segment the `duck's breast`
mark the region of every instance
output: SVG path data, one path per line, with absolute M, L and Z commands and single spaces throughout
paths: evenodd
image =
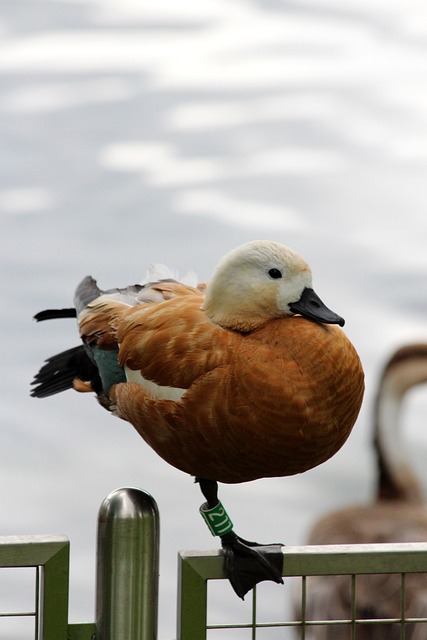
M 360 360 L 354 348 L 342 330 L 335 326 L 313 323 L 298 316 L 281 321 L 272 321 L 255 335 L 268 348 L 263 351 L 264 357 L 260 357 L 260 352 L 252 359 L 253 375 L 264 381 L 263 388 L 258 395 L 252 396 L 251 410 L 260 422 L 266 444 L 270 450 L 270 461 L 272 476 L 276 470 L 283 471 L 276 475 L 288 475 L 307 470 L 330 458 L 346 441 L 358 416 L 364 392 L 364 375 Z M 250 347 L 248 342 L 244 344 L 243 359 L 247 367 L 251 362 L 248 352 Z M 242 376 L 241 384 L 246 380 Z
M 363 370 L 357 353 L 343 332 L 336 327 L 321 325 L 297 317 L 271 322 L 238 343 L 229 366 L 208 376 L 185 395 L 186 415 L 192 415 L 194 465 L 202 457 L 206 475 L 227 482 L 239 482 L 262 477 L 291 475 L 305 471 L 327 460 L 339 450 L 349 436 L 360 409 L 364 391 Z M 209 452 L 202 456 L 200 452 L 204 447 L 209 429 Z M 206 418 L 207 411 L 211 417 L 211 427 Z M 198 409 L 203 397 L 205 407 Z

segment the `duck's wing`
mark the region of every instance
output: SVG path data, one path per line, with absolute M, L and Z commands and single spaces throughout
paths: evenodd
M 199 377 L 219 367 L 228 364 L 234 345 L 241 340 L 240 334 L 225 330 L 210 321 L 201 309 L 203 297 L 199 291 L 194 290 L 188 295 L 176 297 L 153 307 L 133 309 L 123 315 L 115 324 L 116 330 L 115 334 L 120 347 L 118 359 L 121 366 L 133 371 L 139 371 L 142 377 L 163 386 L 187 388 Z
M 74 296 L 74 301 L 76 312 L 78 317 L 88 309 L 99 302 L 115 301 L 131 307 L 152 304 L 156 304 L 172 298 L 197 292 L 199 293 L 205 290 L 205 283 L 198 284 L 197 288 L 170 278 L 153 281 L 142 284 L 136 284 L 121 288 L 114 288 L 102 290 L 98 287 L 97 282 L 92 276 L 86 276 L 79 284 L 76 289 Z
M 174 466 L 190 474 L 204 477 L 204 472 L 209 473 L 208 459 L 218 458 L 217 452 L 221 445 L 221 434 L 215 430 L 219 421 L 225 428 L 233 410 L 233 401 L 228 396 L 230 388 L 228 375 L 233 352 L 243 338 L 240 334 L 225 330 L 208 320 L 201 308 L 203 297 L 199 294 L 169 300 L 155 307 L 130 311 L 120 319 L 115 333 L 120 344 L 119 363 L 126 369 L 128 380 L 136 379 L 132 372 L 139 372 L 139 381 L 112 386 L 111 393 L 117 415 L 131 423 L 145 440 L 161 457 Z M 162 395 L 165 389 L 184 391 L 180 399 L 169 399 L 172 395 Z
M 34 316 L 36 321 L 65 318 L 78 318 L 79 332 L 84 344 L 54 355 L 47 359 L 31 383 L 32 389 L 30 394 L 34 397 L 47 397 L 71 388 L 80 391 L 91 391 L 96 393 L 102 405 L 108 408 L 109 402 L 106 395 L 111 385 L 125 380 L 123 370 L 117 363 L 118 347 L 113 328 L 110 323 L 134 307 L 153 306 L 173 297 L 187 294 L 191 291 L 201 292 L 205 285 L 198 285 L 198 290 L 169 278 L 158 281 L 132 285 L 124 288 L 101 290 L 93 277 L 87 276 L 81 281 L 76 290 L 74 298 L 75 306 L 71 308 L 43 310 Z
M 131 285 L 121 288 L 114 288 L 103 290 L 98 287 L 97 282 L 92 276 L 86 276 L 79 284 L 76 289 L 74 296 L 74 303 L 78 317 L 94 304 L 100 301 L 115 301 L 124 305 L 131 307 L 149 303 L 157 303 L 165 299 L 164 295 L 172 295 L 170 291 L 176 290 L 176 295 L 180 295 L 179 290 L 186 286 L 172 280 L 158 281 Z
M 95 280 L 89 276 L 81 282 L 76 291 L 75 302 L 77 313 L 79 332 L 84 343 L 106 349 L 118 349 L 116 331 L 121 319 L 130 313 L 156 306 L 165 301 L 186 295 L 195 295 L 200 296 L 200 291 L 184 284 L 170 280 L 133 286 L 122 289 L 113 289 L 102 291 L 98 288 Z
M 186 296 L 193 296 L 200 297 L 202 293 L 193 287 L 177 282 L 168 280 L 144 285 L 138 285 L 125 289 L 114 289 L 97 294 L 96 282 L 87 277 L 79 286 L 76 292 L 76 308 L 81 310 L 78 314 L 78 324 L 80 336 L 99 372 L 104 392 L 108 396 L 112 385 L 127 381 L 122 360 L 119 356 L 119 343 L 121 339 L 118 329 L 128 317 L 135 316 L 147 309 L 156 308 L 166 301 Z

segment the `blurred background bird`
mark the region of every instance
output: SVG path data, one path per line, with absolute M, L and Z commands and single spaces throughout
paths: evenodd
M 370 504 L 351 506 L 326 514 L 313 524 L 307 540 L 311 545 L 422 542 L 427 541 L 427 507 L 422 486 L 407 455 L 404 442 L 403 404 L 405 396 L 413 387 L 427 382 L 427 344 L 410 344 L 397 350 L 386 364 L 378 385 L 375 405 L 373 443 L 376 459 L 377 486 L 375 496 Z M 377 575 L 357 575 L 356 580 L 355 617 L 363 619 L 400 618 L 402 602 L 400 574 Z M 351 618 L 352 602 L 349 576 L 308 577 L 306 620 L 335 620 Z M 406 576 L 406 617 L 425 617 L 427 613 L 427 575 L 414 573 Z M 364 624 L 357 627 L 357 640 L 399 640 L 402 632 L 399 624 Z M 348 640 L 351 631 L 346 625 L 309 627 L 305 636 L 311 640 Z M 409 640 L 423 640 L 426 636 L 425 624 L 407 623 L 405 627 L 405 637 Z

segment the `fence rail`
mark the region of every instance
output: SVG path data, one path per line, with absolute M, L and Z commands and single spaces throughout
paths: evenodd
M 159 516 L 156 503 L 148 493 L 136 488 L 122 488 L 112 492 L 101 504 L 98 519 L 96 622 L 68 624 L 69 557 L 69 541 L 65 536 L 44 535 L 0 537 L 0 568 L 34 568 L 33 598 L 34 610 L 2 611 L 0 602 L 0 620 L 33 619 L 33 640 L 157 640 L 157 610 L 159 535 Z M 6 637 L 0 629 L 1 640 Z
M 68 626 L 69 546 L 69 541 L 64 536 L 42 535 L 30 535 L 26 536 L 6 536 L 0 538 L 0 568 L 21 567 L 33 567 L 35 571 L 34 600 L 34 611 L 8 612 L 2 612 L 2 618 L 25 617 L 34 617 L 34 638 L 45 640 L 67 640 Z
M 292 613 L 266 622 L 263 599 L 267 582 L 262 584 L 247 596 L 251 609 L 250 621 L 237 621 L 227 624 L 209 624 L 208 615 L 211 596 L 208 586 L 211 581 L 225 580 L 222 551 L 188 551 L 179 553 L 177 640 L 227 640 L 243 637 L 258 640 L 266 638 L 314 638 L 313 630 L 328 626 L 346 625 L 346 639 L 357 640 L 359 631 L 368 625 L 394 625 L 399 631 L 400 640 L 409 640 L 413 629 L 423 627 L 419 637 L 427 638 L 427 595 L 424 615 L 413 615 L 405 600 L 411 576 L 426 574 L 425 594 L 427 594 L 427 543 L 347 545 L 285 547 L 283 551 L 283 572 L 285 588 L 274 585 L 275 593 L 289 593 L 288 584 L 298 582 L 297 605 L 299 615 Z M 5 619 L 28 618 L 33 627 L 35 640 L 157 640 L 157 607 L 159 523 L 157 507 L 150 495 L 136 489 L 119 489 L 108 496 L 101 507 L 98 522 L 98 553 L 96 622 L 68 624 L 69 554 L 69 540 L 63 536 L 43 535 L 0 537 L 0 569 L 27 567 L 33 573 L 33 605 L 20 611 L 0 610 L 0 625 Z M 358 617 L 356 602 L 359 576 L 396 574 L 401 603 L 392 617 L 374 619 Z M 311 580 L 329 580 L 337 576 L 348 576 L 352 602 L 347 616 L 333 620 L 311 618 L 309 608 Z M 265 635 L 276 630 L 282 635 Z M 231 598 L 236 598 L 227 584 Z
M 348 639 L 357 638 L 356 628 L 363 625 L 400 625 L 399 637 L 404 639 L 409 624 L 425 625 L 423 637 L 427 637 L 427 617 L 411 617 L 407 615 L 405 605 L 405 588 L 407 576 L 416 573 L 427 573 L 427 543 L 422 543 L 388 544 L 311 546 L 283 547 L 283 578 L 301 577 L 298 607 L 301 614 L 298 618 L 290 614 L 289 618 L 270 622 L 257 622 L 259 608 L 262 604 L 258 594 L 262 589 L 262 585 L 253 590 L 251 621 L 220 625 L 208 625 L 208 581 L 225 578 L 222 551 L 205 553 L 196 551 L 179 553 L 179 584 L 177 640 L 207 640 L 211 631 L 246 629 L 250 631 L 250 640 L 256 640 L 265 629 L 294 628 L 295 637 L 306 638 L 312 627 L 348 625 Z M 400 574 L 401 606 L 396 616 L 382 619 L 361 619 L 356 616 L 356 577 L 360 575 L 375 575 L 379 574 Z M 337 620 L 322 619 L 314 620 L 306 619 L 308 590 L 307 586 L 308 578 L 315 576 L 342 576 L 349 576 L 351 583 L 351 615 Z M 216 634 L 215 638 L 227 640 L 230 636 Z

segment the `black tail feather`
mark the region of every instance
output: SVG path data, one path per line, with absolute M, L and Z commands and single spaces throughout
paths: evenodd
M 92 363 L 87 354 L 83 345 L 80 345 L 57 354 L 47 359 L 44 364 L 34 378 L 31 384 L 34 387 L 29 394 L 33 397 L 42 398 L 50 396 L 72 388 L 74 379 L 78 378 L 85 381 L 91 381 L 92 387 L 96 393 L 100 393 L 102 389 L 101 381 L 96 366 Z
M 65 308 L 63 309 L 50 309 L 44 310 L 36 314 L 33 318 L 37 321 L 42 321 L 51 319 L 68 318 L 77 318 L 76 308 Z

